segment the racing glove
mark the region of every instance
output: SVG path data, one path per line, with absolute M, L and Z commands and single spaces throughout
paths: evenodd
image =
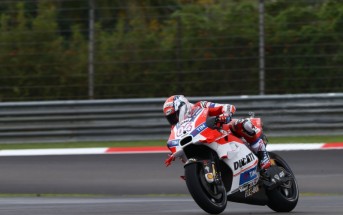
M 222 114 L 225 116 L 229 116 L 231 118 L 234 113 L 235 113 L 236 109 L 234 105 L 233 105 L 225 104 L 227 105 L 223 105 L 222 110 Z
M 227 124 L 231 121 L 231 117 L 230 116 L 220 115 L 219 117 L 218 115 L 215 121 L 215 125 L 217 128 L 221 128 L 223 124 Z
M 231 120 L 231 116 L 229 116 L 221 115 L 217 117 L 216 122 L 222 124 L 226 124 L 230 122 Z

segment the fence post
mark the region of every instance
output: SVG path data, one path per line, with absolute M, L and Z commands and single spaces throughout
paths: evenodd
M 89 0 L 89 33 L 88 52 L 88 98 L 90 99 L 94 99 L 94 0 Z
M 265 46 L 265 40 L 264 27 L 265 29 L 264 22 L 264 0 L 259 0 L 259 93 L 260 95 L 264 95 L 265 93 Z

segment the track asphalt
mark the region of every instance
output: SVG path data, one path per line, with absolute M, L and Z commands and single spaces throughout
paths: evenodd
M 184 181 L 178 178 L 183 174 L 182 162 L 176 161 L 168 168 L 163 165 L 168 152 L 146 153 L 120 154 L 113 153 L 101 154 L 71 155 L 0 156 L 0 193 L 18 194 L 23 193 L 39 196 L 43 194 L 88 194 L 101 196 L 77 197 L 12 197 L 0 198 L 0 214 L 9 215 L 23 214 L 28 215 L 58 215 L 113 214 L 120 215 L 128 214 L 171 215 L 182 214 L 186 215 L 205 214 L 195 203 L 189 195 Z M 307 150 L 277 151 L 276 153 L 283 157 L 291 167 L 296 176 L 299 186 L 300 192 L 309 196 L 301 196 L 298 205 L 293 212 L 286 214 L 300 214 L 304 215 L 321 214 L 339 215 L 343 214 L 343 186 L 341 185 L 343 176 L 343 150 Z M 251 214 L 276 214 L 267 207 L 233 203 L 228 203 L 228 207 L 222 214 L 246 215 Z

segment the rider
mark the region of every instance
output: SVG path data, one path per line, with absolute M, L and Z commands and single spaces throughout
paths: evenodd
M 192 112 L 199 107 L 209 109 L 209 116 L 218 116 L 221 122 L 229 123 L 229 127 L 232 132 L 238 137 L 242 137 L 249 143 L 252 150 L 258 157 L 260 162 L 259 163 L 261 170 L 266 170 L 271 166 L 271 162 L 267 151 L 266 150 L 265 143 L 263 138 L 262 131 L 255 127 L 252 123 L 249 118 L 236 120 L 231 120 L 232 115 L 235 113 L 236 109 L 234 105 L 214 103 L 206 101 L 200 101 L 194 104 L 190 103 L 183 95 L 173 95 L 166 100 L 163 106 L 163 111 L 165 116 L 173 128 L 179 121 L 182 121 L 190 116 L 191 116 Z

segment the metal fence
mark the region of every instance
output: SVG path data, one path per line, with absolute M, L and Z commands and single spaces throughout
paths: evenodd
M 0 103 L 0 143 L 58 142 L 89 141 L 132 140 L 167 140 L 169 132 L 169 126 L 162 113 L 162 106 L 165 98 L 156 98 L 154 99 L 125 99 L 103 100 L 62 101 L 40 102 L 14 102 Z M 321 135 L 337 135 L 343 133 L 343 93 L 335 94 L 319 94 L 252 96 L 212 97 L 191 97 L 190 101 L 206 100 L 221 103 L 231 103 L 237 107 L 236 118 L 247 117 L 249 112 L 255 112 L 256 116 L 263 118 L 265 131 L 268 136 Z
M 338 1 L 320 0 L 257 1 L 245 0 L 238 1 L 228 0 L 205 1 L 195 0 L 159 0 L 151 1 L 133 0 L 129 1 L 109 0 L 1 0 L 0 5 L 0 101 L 20 101 L 98 99 L 159 97 L 180 93 L 195 96 L 216 96 L 237 95 L 317 93 L 342 92 L 342 55 L 342 5 Z

